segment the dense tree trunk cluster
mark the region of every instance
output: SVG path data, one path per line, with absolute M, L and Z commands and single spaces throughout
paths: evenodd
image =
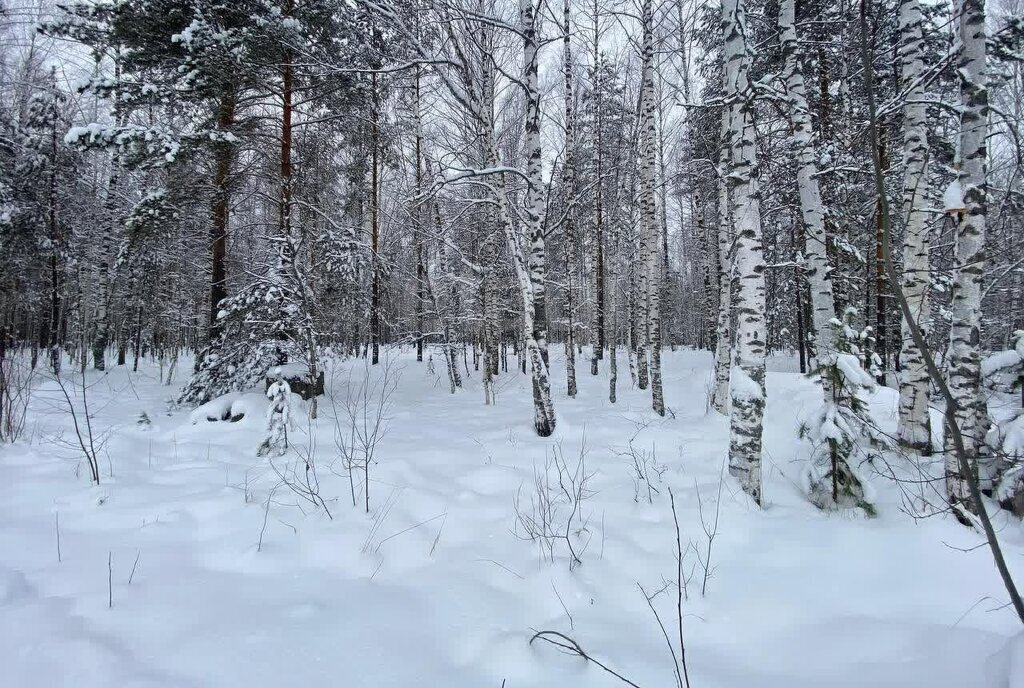
M 603 0 L 277 0 L 120 0 L 76 3 L 30 16 L 0 10 L 0 184 L 0 352 L 30 351 L 33 363 L 59 374 L 62 360 L 101 370 L 153 356 L 184 388 L 179 401 L 192 403 L 261 383 L 271 367 L 289 364 L 316 381 L 325 356 L 361 356 L 376 364 L 394 347 L 413 346 L 418 363 L 439 359 L 451 394 L 478 370 L 485 404 L 496 404 L 501 376 L 528 375 L 537 435 L 555 433 L 558 405 L 583 393 L 586 375 L 605 376 L 611 404 L 625 383 L 646 391 L 656 416 L 670 415 L 675 391 L 661 369 L 665 348 L 692 347 L 709 351 L 708 407 L 730 418 L 728 466 L 755 503 L 762 504 L 762 439 L 772 357 L 790 356 L 821 382 L 823 416 L 808 432 L 827 446 L 833 502 L 856 478 L 849 452 L 868 440 L 829 430 L 829 418 L 863 418 L 860 404 L 876 383 L 899 389 L 895 450 L 913 456 L 945 451 L 944 495 L 952 507 L 975 511 L 967 484 L 976 478 L 996 490 L 1022 459 L 1005 453 L 985 402 L 994 384 L 987 355 L 1011 348 L 1024 323 L 1023 34 L 1010 5 L 959 0 L 953 8 L 910 0 L 723 1 L 639 0 L 635 14 Z M 930 413 L 947 411 L 962 432 L 974 475 L 965 475 Z M 935 396 L 927 355 L 934 355 L 956 404 Z M 896 282 L 886 273 L 885 250 L 896 252 Z M 872 171 L 876 153 L 882 174 L 880 195 Z M 176 368 L 184 356 L 195 357 L 192 372 Z M 883 207 L 893 207 L 888 240 Z

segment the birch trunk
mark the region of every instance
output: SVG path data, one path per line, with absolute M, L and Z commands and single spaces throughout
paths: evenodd
M 928 329 L 929 246 L 927 205 L 929 188 L 927 168 L 928 150 L 925 91 L 922 79 L 924 70 L 922 14 L 919 0 L 902 0 L 900 11 L 902 81 L 909 89 L 903 110 L 904 124 L 904 147 L 903 214 L 906 223 L 904 232 L 902 289 L 910 309 L 915 315 L 919 327 L 925 334 Z M 929 378 L 924 358 L 915 342 L 908 324 L 902 320 L 902 346 L 900 355 L 898 439 L 904 447 L 927 454 L 931 449 L 931 433 L 928 402 Z
M 962 433 L 967 457 L 975 471 L 982 442 L 982 430 L 986 424 L 985 404 L 980 392 L 980 354 L 982 275 L 985 268 L 985 237 L 987 184 L 986 147 L 988 107 L 988 94 L 985 82 L 986 58 L 985 0 L 960 0 L 959 30 L 962 47 L 959 65 L 961 89 L 960 147 L 962 163 L 960 178 L 965 210 L 959 218 L 954 251 L 954 276 L 951 311 L 952 315 L 949 356 L 949 387 L 956 404 L 952 411 Z M 962 475 L 954 451 L 947 451 L 945 459 L 947 497 L 954 508 L 973 509 L 966 477 Z
M 653 410 L 659 415 L 665 415 L 661 368 L 661 330 L 660 307 L 662 284 L 661 276 L 663 271 L 661 229 L 657 216 L 658 202 L 656 188 L 657 123 L 654 78 L 654 56 L 652 0 L 644 0 L 642 10 L 643 37 L 642 52 L 640 144 L 640 197 L 641 229 L 647 240 L 640 245 L 647 250 L 641 254 L 645 262 L 643 282 L 646 301 L 646 324 L 650 346 L 650 363 L 649 367 Z
M 730 172 L 732 211 L 735 233 L 734 269 L 737 281 L 735 304 L 737 320 L 735 344 L 736 362 L 730 377 L 730 396 L 731 402 L 729 464 L 731 474 L 738 478 L 744 491 L 760 506 L 761 502 L 761 463 L 763 419 L 765 403 L 765 342 L 766 334 L 764 265 L 754 122 L 754 94 L 748 75 L 751 62 L 751 50 L 748 43 L 744 0 L 725 0 L 722 8 L 725 72 L 725 96 L 732 113 L 730 120 L 731 168 Z
M 711 398 L 711 406 L 720 413 L 728 415 L 729 403 L 729 385 L 732 344 L 731 302 L 732 284 L 731 249 L 733 240 L 732 215 L 730 205 L 729 182 L 728 178 L 731 152 L 731 107 L 727 106 L 723 108 L 722 125 L 722 141 L 720 149 L 719 168 L 717 254 L 719 293 L 719 304 L 717 321 L 714 377 Z
M 797 162 L 797 183 L 806 241 L 806 275 L 810 288 L 812 312 L 812 322 L 819 366 L 831 365 L 835 352 L 834 329 L 831 323 L 836 313 L 827 254 L 828 238 L 826 233 L 824 208 L 818 180 L 817 156 L 815 144 L 815 133 L 807 98 L 805 82 L 800 64 L 800 54 L 795 21 L 795 0 L 782 0 L 779 17 L 780 39 L 784 61 L 784 73 Z M 826 400 L 831 397 L 827 382 L 823 376 Z

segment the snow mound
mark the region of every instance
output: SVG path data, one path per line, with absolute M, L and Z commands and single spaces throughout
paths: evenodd
M 246 417 L 264 419 L 269 401 L 262 394 L 254 393 L 230 392 L 201 405 L 190 413 L 190 423 L 194 425 L 204 421 L 212 422 L 221 421 L 237 422 Z
M 981 360 L 981 372 L 983 377 L 988 377 L 1000 372 L 1019 366 L 1022 361 L 1021 355 L 1015 350 L 1005 350 L 990 354 Z

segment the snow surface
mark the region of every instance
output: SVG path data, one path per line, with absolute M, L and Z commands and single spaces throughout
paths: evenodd
M 531 429 L 529 378 L 511 371 L 497 377 L 498 405 L 485 408 L 478 378 L 450 397 L 439 355 L 431 368 L 404 355 L 388 428 L 371 475 L 371 514 L 352 507 L 335 453 L 332 403 L 321 398 L 319 420 L 309 421 L 298 405 L 289 438 L 305 450 L 314 436 L 321 485 L 333 518 L 297 504 L 267 459 L 254 456 L 266 430 L 263 422 L 190 422 L 194 414 L 168 405 L 177 390 L 159 384 L 155 367 L 86 374 L 103 470 L 102 485 L 91 487 L 78 465 L 70 420 L 54 382 L 40 379 L 26 438 L 0 452 L 0 683 L 11 687 L 153 688 L 298 686 L 491 688 L 620 686 L 616 679 L 547 645 L 528 644 L 532 629 L 556 629 L 576 638 L 586 651 L 645 688 L 675 686 L 665 641 L 636 584 L 655 591 L 675 576 L 674 532 L 666 487 L 674 490 L 684 542 L 706 547 L 701 517 L 712 518 L 728 441 L 728 420 L 705 409 L 712 357 L 706 353 L 680 351 L 664 355 L 667 418 L 652 416 L 648 393 L 632 389 L 622 373 L 618 405 L 606 402 L 607 378 L 579 373 L 579 397 L 570 401 L 557 383 L 558 426 L 554 438 L 538 439 Z M 765 509 L 759 512 L 726 474 L 706 596 L 700 595 L 700 565 L 689 584 L 684 619 L 690 680 L 694 688 L 1020 687 L 1022 648 L 1016 621 L 981 538 L 945 517 L 915 520 L 903 512 L 901 490 L 863 464 L 880 515 L 875 520 L 815 510 L 799 489 L 799 476 L 809 457 L 811 443 L 797 439 L 798 424 L 820 408 L 820 392 L 785 359 L 769 368 L 765 441 Z M 590 543 L 572 573 L 563 551 L 553 564 L 542 561 L 534 544 L 514 537 L 514 494 L 532 487 L 533 472 L 557 442 L 571 461 L 585 438 L 593 496 L 584 503 Z M 635 448 L 652 449 L 665 470 L 651 501 L 634 498 L 632 460 L 621 455 L 632 436 Z M 995 520 L 1018 581 L 1024 580 L 1024 533 L 1019 522 L 998 513 Z M 364 364 L 349 362 L 326 367 L 329 392 L 341 400 Z M 882 387 L 871 396 L 872 411 L 885 430 L 895 429 L 897 394 Z M 671 590 L 653 600 L 662 617 L 672 622 Z M 561 384 L 564 366 L 552 351 L 553 379 Z M 690 551 L 685 570 L 698 563 Z

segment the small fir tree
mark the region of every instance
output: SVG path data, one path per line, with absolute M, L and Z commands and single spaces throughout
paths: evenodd
M 812 418 L 801 426 L 799 436 L 809 438 L 816 446 L 816 452 L 807 472 L 805 486 L 811 501 L 821 509 L 859 508 L 869 515 L 874 515 L 875 511 L 865 494 L 864 485 L 852 465 L 852 459 L 866 437 L 873 444 L 880 439 L 870 418 L 866 396 L 877 387 L 874 376 L 878 373 L 880 361 L 874 350 L 874 337 L 870 326 L 859 330 L 854 323 L 858 311 L 851 307 L 845 310 L 842 321 L 834 319 L 830 322 L 835 331 L 836 353 L 824 360 L 811 374 L 820 376 L 826 391 L 824 405 Z M 867 371 L 861 363 L 866 360 L 870 366 Z

